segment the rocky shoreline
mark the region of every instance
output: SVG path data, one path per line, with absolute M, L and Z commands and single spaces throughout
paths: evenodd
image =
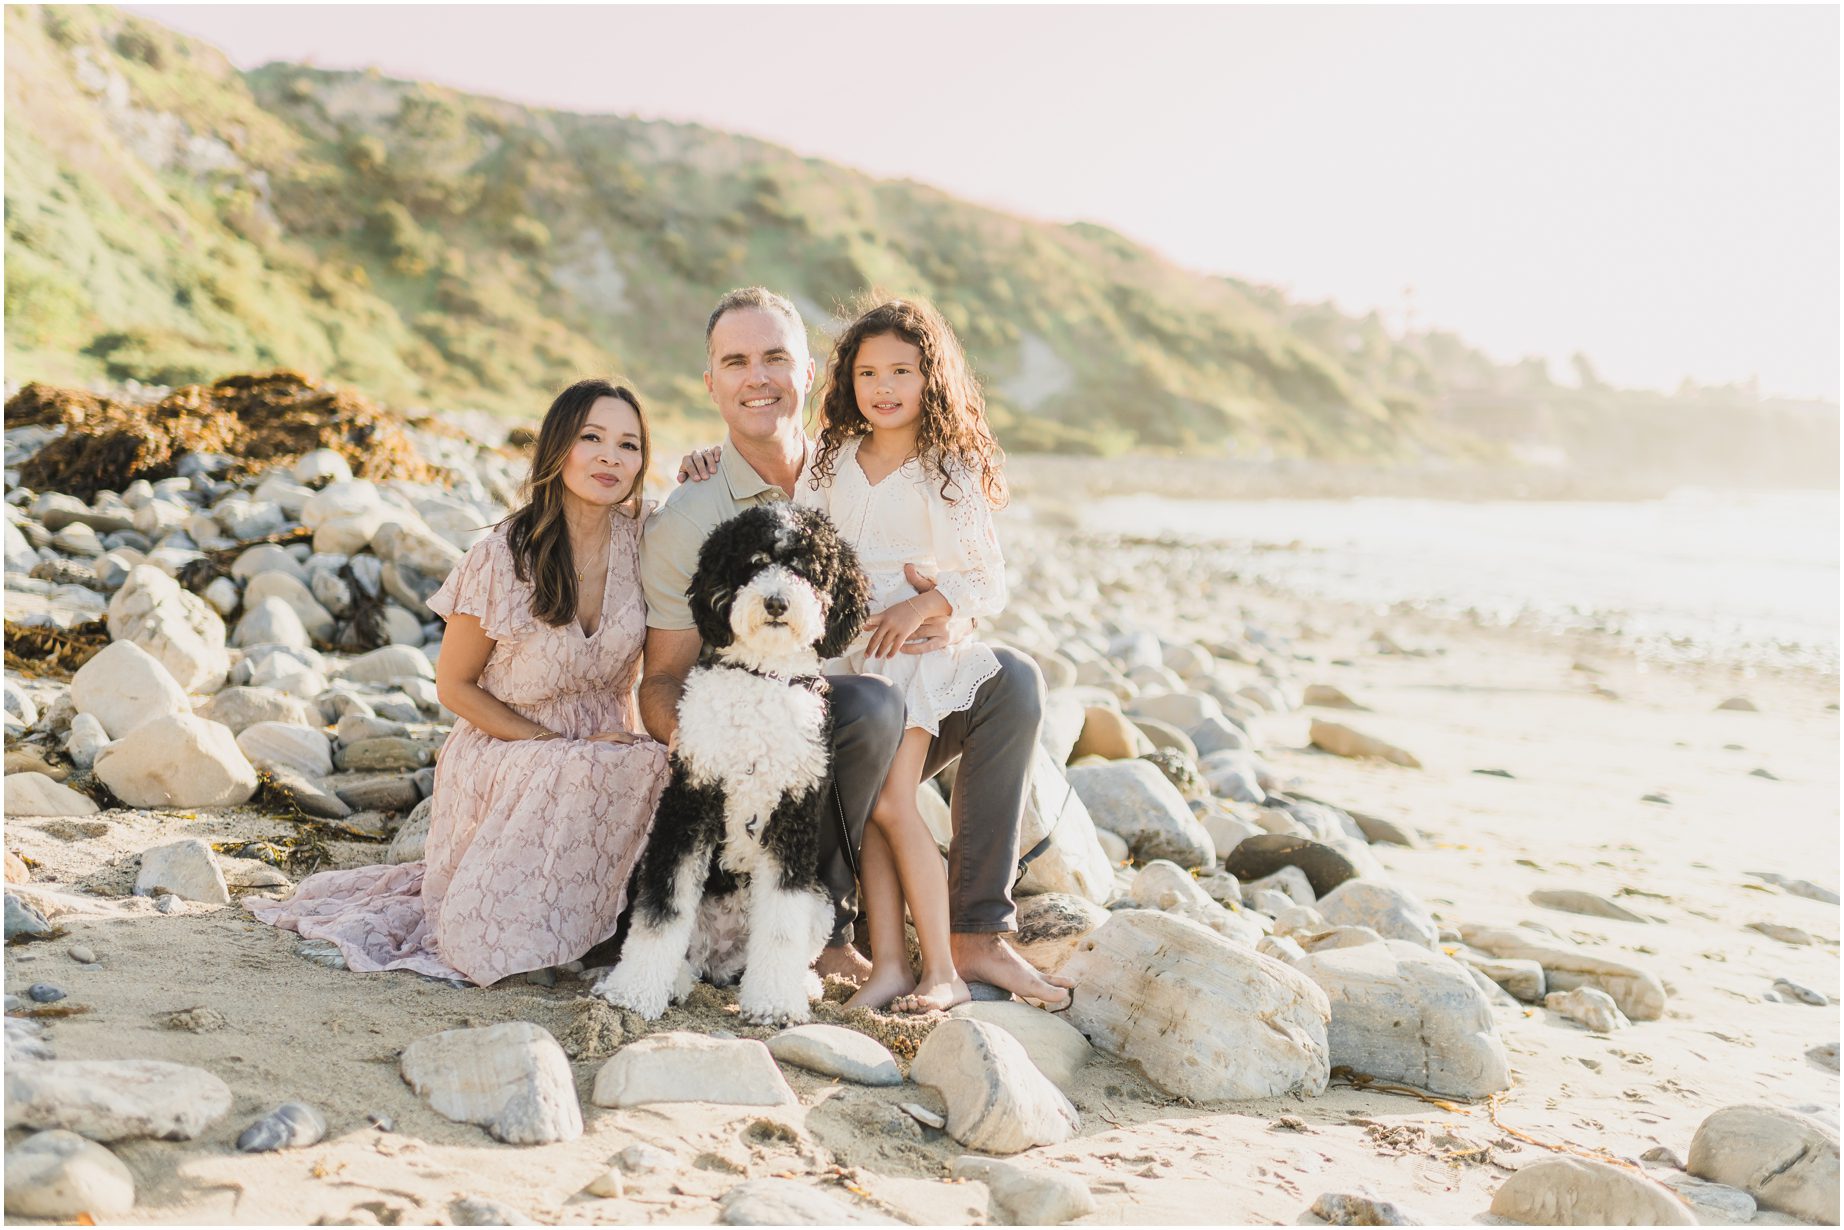
M 1804 825 L 1836 824 L 1836 708 L 1810 680 L 1777 680 L 1744 698 L 1727 678 L 1639 679 L 1614 662 L 1556 667 L 1552 648 L 1503 657 L 1490 680 L 1464 684 L 1461 658 L 1495 653 L 1410 623 L 1315 611 L 1235 585 L 1194 548 L 1083 537 L 1043 517 L 1005 527 L 1014 603 L 990 632 L 1038 661 L 1050 692 L 1024 842 L 1051 841 L 1020 883 L 1021 951 L 1081 986 L 1066 1015 L 989 1001 L 921 1020 L 843 1009 L 836 985 L 808 1024 L 777 1032 L 742 1025 L 729 992 L 704 987 L 652 1026 L 585 996 L 596 968 L 542 970 L 486 990 L 336 970 L 337 952 L 251 923 L 240 902 L 279 895 L 314 868 L 419 858 L 435 757 L 452 722 L 431 683 L 442 630 L 424 602 L 515 495 L 519 454 L 439 425 L 391 425 L 398 476 L 363 477 L 364 455 L 324 445 L 258 461 L 192 450 L 170 453 L 171 474 L 77 495 L 25 487 L 20 474 L 60 433 L 36 423 L 6 433 L 7 1207 L 9 1218 L 430 1224 L 685 1220 L 734 1224 L 1250 1221 L 1375 1224 L 1490 1218 L 1537 1224 L 1837 1221 L 1836 882 L 1795 856 L 1734 865 L 1721 892 L 1777 906 L 1740 927 L 1672 878 L 1688 871 L 1589 859 L 1607 818 L 1523 841 L 1487 833 L 1499 817 L 1550 814 L 1555 798 L 1475 800 L 1484 783 L 1540 789 L 1511 758 L 1536 736 L 1482 737 L 1455 753 L 1423 698 L 1466 704 L 1466 687 L 1595 721 L 1590 706 L 1696 706 L 1699 722 L 1783 721 L 1800 754 L 1730 780 L 1657 772 L 1682 788 L 1608 803 L 1607 817 L 1674 806 L 1688 832 L 1739 810 L 1737 790 L 1790 780 Z M 1545 1119 L 1573 1082 L 1640 1072 L 1684 1046 L 1689 1020 L 1739 1038 L 1766 1012 L 1811 1042 L 1729 1061 L 1768 1084 L 1589 1129 Z M 1787 959 L 1715 1007 L 1664 936 L 1688 936 L 1690 961 L 1766 949 Z M 1454 861 L 1493 847 L 1521 851 L 1511 898 Z M 920 797 L 944 845 L 951 780 Z M 1776 1094 L 1790 1080 L 1816 1088 L 1807 1100 Z M 1508 1105 L 1541 1131 L 1499 1122 Z

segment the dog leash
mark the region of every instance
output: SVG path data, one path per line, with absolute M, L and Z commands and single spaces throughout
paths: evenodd
M 1074 784 L 1069 782 L 1064 799 L 1059 807 L 1056 817 L 1048 831 L 1031 849 L 1020 856 L 1017 862 L 1017 874 L 1013 883 L 1014 889 L 1027 873 L 1029 864 L 1045 852 L 1050 846 L 1056 833 L 1068 811 L 1069 802 L 1074 793 Z

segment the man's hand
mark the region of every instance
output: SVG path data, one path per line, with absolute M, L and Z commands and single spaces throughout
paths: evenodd
M 688 481 L 703 482 L 716 474 L 722 454 L 722 445 L 717 445 L 701 450 L 694 450 L 683 457 L 676 476 L 676 481 L 681 484 Z
M 901 654 L 916 655 L 927 653 L 967 639 L 973 635 L 974 621 L 950 615 L 932 617 L 921 621 L 900 648 Z M 937 589 L 937 581 L 933 576 L 920 570 L 916 564 L 905 564 L 905 579 L 920 595 Z

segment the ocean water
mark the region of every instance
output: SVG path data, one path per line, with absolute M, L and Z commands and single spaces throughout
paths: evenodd
M 1213 541 L 1229 549 L 1236 573 L 1302 594 L 1368 604 L 1411 603 L 1438 614 L 1564 630 L 1596 629 L 1618 635 L 1643 655 L 1838 669 L 1840 639 L 1840 503 L 1837 491 L 1737 492 L 1685 489 L 1659 500 L 1615 503 L 1505 501 L 1473 503 L 1404 499 L 1196 501 L 1147 496 L 1112 497 L 1083 509 L 1083 527 L 1091 532 Z

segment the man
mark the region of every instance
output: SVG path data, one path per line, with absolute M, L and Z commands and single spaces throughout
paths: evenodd
M 724 294 L 707 322 L 706 387 L 728 430 L 715 477 L 677 487 L 644 529 L 640 567 L 649 610 L 644 674 L 638 693 L 642 719 L 652 737 L 671 744 L 684 683 L 702 648 L 685 593 L 704 538 L 719 524 L 748 507 L 791 498 L 813 452 L 800 421 L 816 372 L 799 312 L 788 300 L 759 286 Z M 1012 650 L 996 648 L 1002 670 L 979 691 L 972 708 L 944 722 L 925 769 L 925 779 L 961 759 L 957 778 L 950 892 L 953 957 L 960 975 L 1059 1007 L 1068 993 L 1024 962 L 1003 938 L 1017 926 L 1010 890 L 1042 703 L 1042 684 L 1034 664 Z M 862 980 L 870 966 L 849 942 L 857 907 L 855 856 L 871 809 L 905 729 L 902 699 L 886 681 L 872 676 L 830 676 L 836 728 L 833 755 L 841 815 L 821 831 L 821 876 L 835 904 L 835 930 L 818 964 L 819 972 Z M 906 652 L 923 652 L 951 633 L 938 621 L 923 626 Z

